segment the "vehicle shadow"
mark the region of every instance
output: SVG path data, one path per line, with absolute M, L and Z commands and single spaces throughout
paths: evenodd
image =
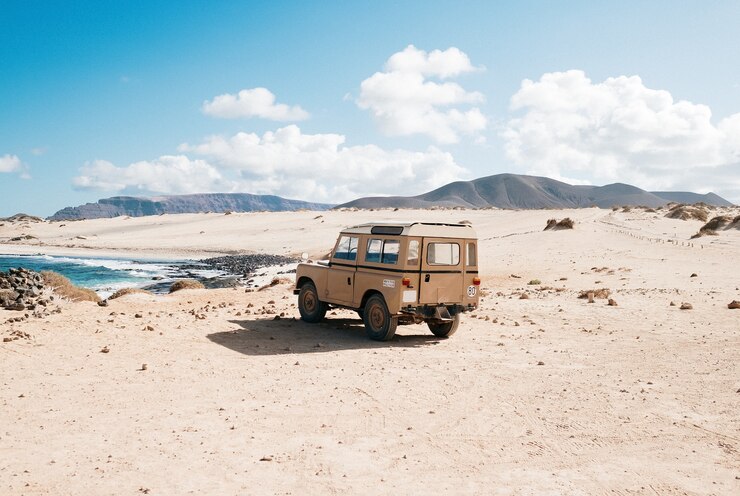
M 253 319 L 251 320 L 229 320 L 239 328 L 233 330 L 209 334 L 207 338 L 213 342 L 235 351 L 248 355 L 269 355 L 319 353 L 346 350 L 396 347 L 413 348 L 434 345 L 445 339 L 429 334 L 408 334 L 409 332 L 427 330 L 425 326 L 399 326 L 398 330 L 401 334 L 396 334 L 392 340 L 385 342 L 372 341 L 366 336 L 362 322 L 358 319 L 330 319 L 318 324 L 311 324 L 292 319 Z

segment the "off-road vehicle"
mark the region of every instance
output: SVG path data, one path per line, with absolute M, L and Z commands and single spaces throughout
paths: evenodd
M 377 340 L 388 340 L 392 338 L 398 325 L 426 322 L 432 333 L 441 337 L 450 336 L 457 330 L 462 313 L 476 308 L 479 300 L 479 285 L 476 235 L 470 224 L 414 223 L 371 223 L 348 228 L 341 232 L 328 260 L 298 264 L 294 292 L 298 297 L 298 305 L 302 320 L 313 323 L 321 321 L 329 308 L 340 307 L 356 310 L 363 320 L 368 337 Z

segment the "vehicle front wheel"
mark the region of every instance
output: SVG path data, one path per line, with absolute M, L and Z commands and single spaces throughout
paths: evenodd
M 384 299 L 381 295 L 376 294 L 370 297 L 364 306 L 363 317 L 366 333 L 371 339 L 381 341 L 388 341 L 394 336 L 398 323 L 398 319 L 391 316 Z
M 427 322 L 428 327 L 435 336 L 442 337 L 448 337 L 454 334 L 459 326 L 460 320 L 460 313 L 454 314 L 454 316 L 452 321 L 440 323 L 438 322 Z
M 302 321 L 303 320 L 310 323 L 319 323 L 324 317 L 327 310 L 327 305 L 319 299 L 317 291 L 313 283 L 306 283 L 301 287 L 298 298 L 298 306 Z

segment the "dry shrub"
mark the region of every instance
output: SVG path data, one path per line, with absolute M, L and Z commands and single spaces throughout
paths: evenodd
M 568 217 L 565 218 L 558 222 L 556 228 L 559 229 L 573 229 L 574 227 L 574 221 Z
M 540 285 L 541 283 L 542 282 L 538 279 L 533 279 L 528 282 L 528 285 Z
M 632 209 L 632 207 L 630 206 L 625 206 L 622 208 L 622 212 L 627 213 L 631 211 Z
M 703 208 L 699 206 L 690 206 L 688 205 L 678 204 L 673 206 L 665 216 L 673 219 L 688 220 L 695 219 L 703 222 L 707 222 L 708 212 Z
M 129 294 L 142 294 L 153 295 L 150 291 L 144 289 L 136 288 L 123 288 L 118 290 L 108 297 L 108 300 L 116 299 Z
M 559 221 L 556 219 L 549 219 L 544 230 L 546 231 L 551 230 L 556 230 L 573 229 L 574 225 L 574 221 L 568 217 L 567 217 Z
M 172 293 L 180 290 L 191 289 L 205 289 L 205 286 L 200 282 L 196 280 L 192 279 L 183 279 L 174 282 L 171 286 L 169 292 Z
M 653 208 L 647 208 L 643 211 L 645 211 L 645 213 L 657 213 L 657 211 Z
M 258 289 L 258 291 L 262 291 L 271 287 L 281 284 L 292 283 L 292 282 L 289 278 L 285 277 L 274 277 L 269 284 L 262 286 Z
M 51 271 L 42 271 L 41 273 L 45 285 L 52 288 L 55 293 L 72 301 L 85 301 L 100 302 L 101 299 L 96 292 L 90 289 L 75 286 L 68 278 L 58 273 Z
M 585 290 L 581 291 L 578 296 L 579 299 L 587 299 L 589 294 L 592 293 L 594 298 L 605 299 L 609 297 L 611 293 L 609 289 L 605 288 L 597 289 Z

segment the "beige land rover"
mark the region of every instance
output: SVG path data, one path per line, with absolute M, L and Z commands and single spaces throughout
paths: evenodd
M 450 336 L 457 330 L 462 312 L 476 309 L 479 299 L 479 285 L 476 235 L 471 225 L 415 222 L 365 224 L 345 229 L 340 234 L 328 260 L 298 264 L 294 294 L 298 294 L 298 305 L 302 320 L 313 323 L 321 321 L 330 307 L 341 307 L 356 310 L 363 320 L 368 337 L 377 340 L 389 340 L 394 336 L 397 325 L 426 322 L 432 333 L 442 337 Z

